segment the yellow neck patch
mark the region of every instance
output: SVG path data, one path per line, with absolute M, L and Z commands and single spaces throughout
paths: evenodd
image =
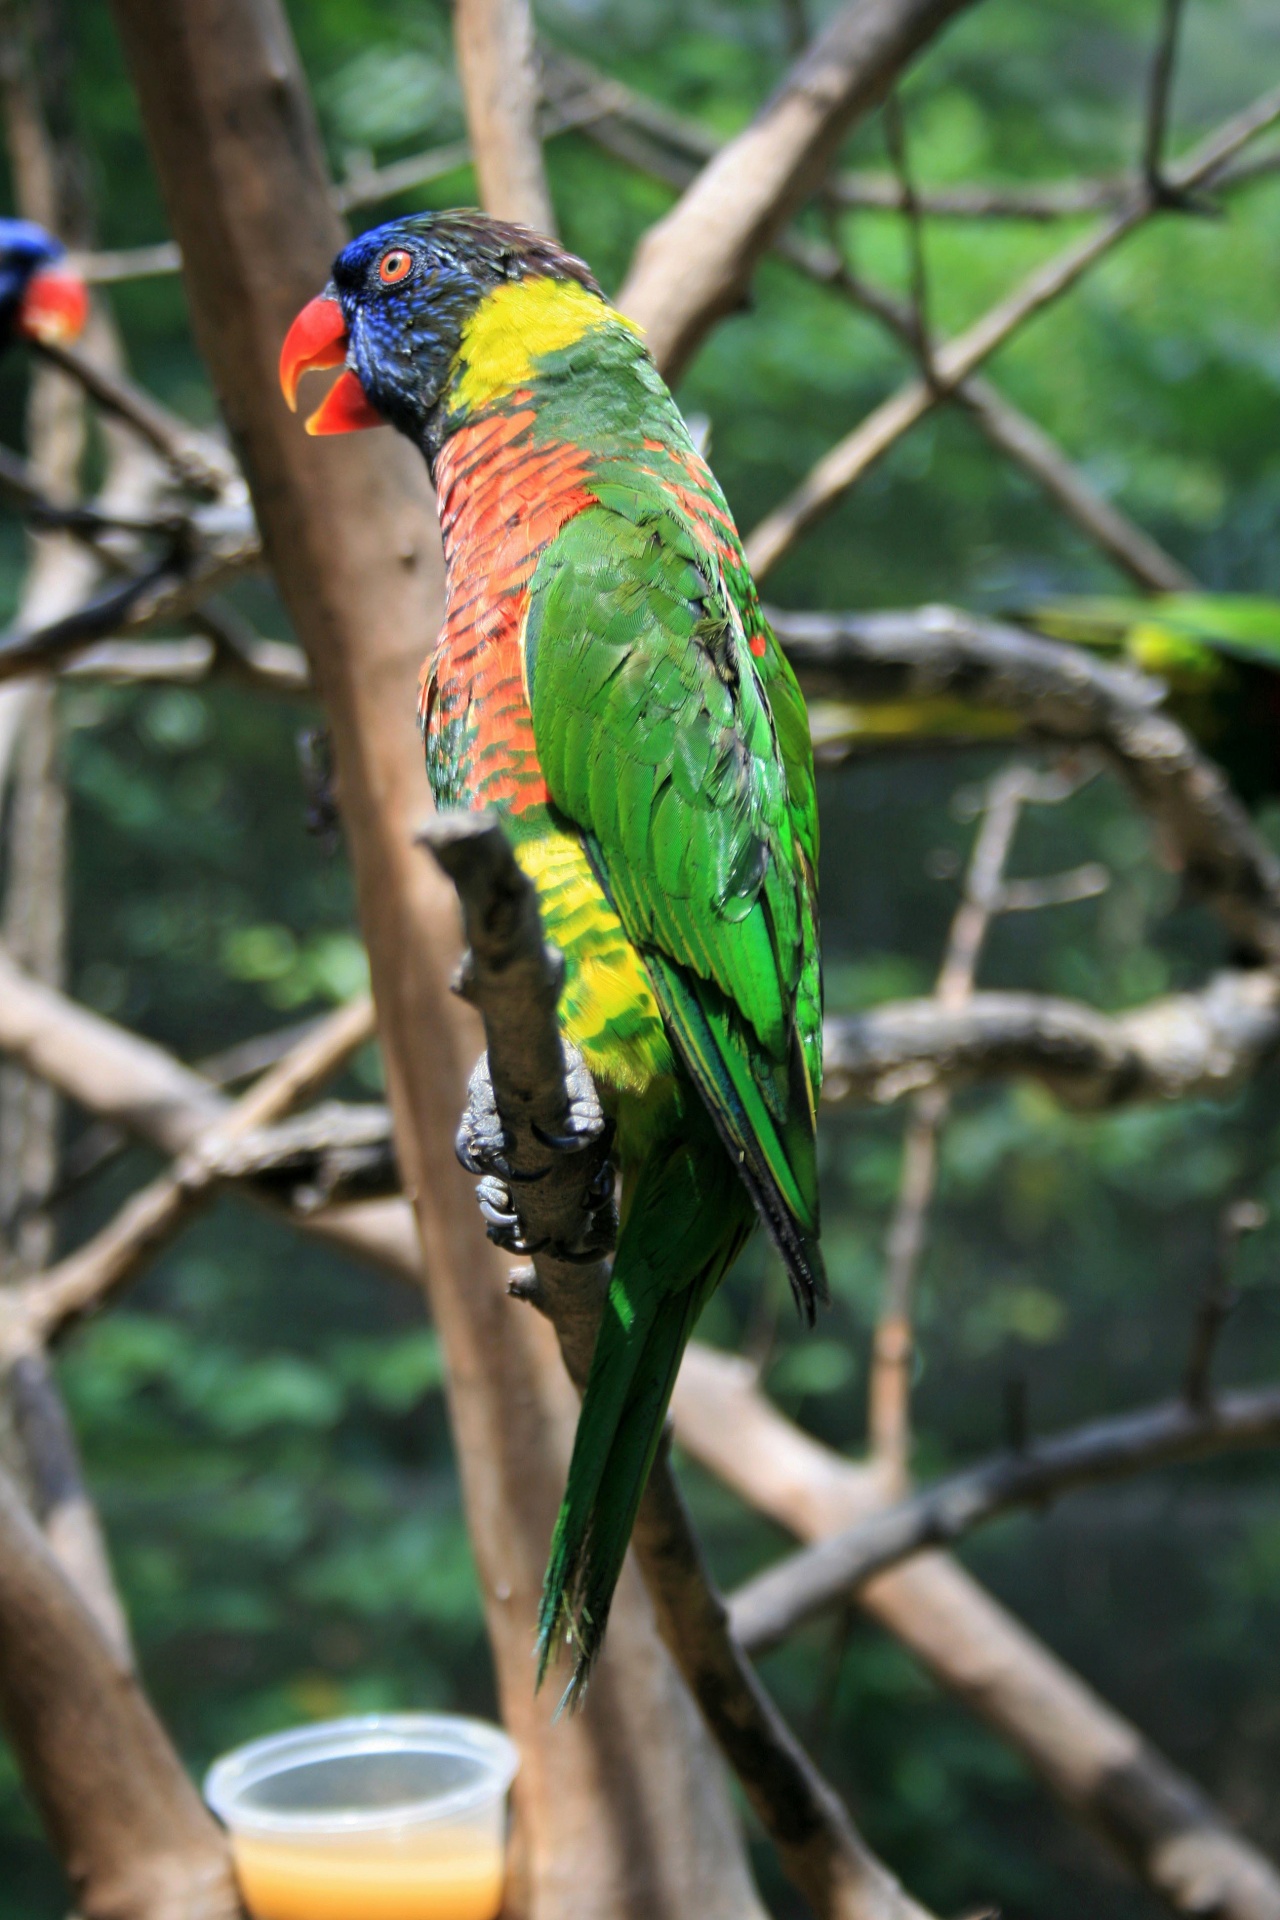
M 616 320 L 640 333 L 637 327 L 577 282 L 543 277 L 501 285 L 483 298 L 464 330 L 456 362 L 458 369 L 450 397 L 470 412 L 530 381 L 538 359 L 573 345 L 586 334 Z

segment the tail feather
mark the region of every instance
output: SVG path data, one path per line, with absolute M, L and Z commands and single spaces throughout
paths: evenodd
M 573 1652 L 574 1670 L 564 1701 L 571 1706 L 579 1699 L 602 1642 L 613 1593 L 622 1567 L 637 1512 L 659 1442 L 676 1375 L 700 1303 L 691 1292 L 665 1296 L 639 1352 L 633 1372 L 635 1382 L 617 1416 L 605 1454 L 576 1483 L 572 1467 L 547 1570 L 538 1631 L 538 1679 L 540 1684 L 552 1659 L 562 1630 Z
M 564 1700 L 571 1706 L 580 1698 L 602 1641 L 614 1590 L 661 1434 L 682 1354 L 702 1307 L 742 1247 L 750 1229 L 751 1209 L 709 1130 L 694 1149 L 684 1142 L 650 1154 L 626 1217 L 579 1419 L 566 1490 L 557 1521 L 546 1573 L 537 1632 L 537 1682 L 543 1680 L 563 1635 L 571 1646 L 575 1670 Z

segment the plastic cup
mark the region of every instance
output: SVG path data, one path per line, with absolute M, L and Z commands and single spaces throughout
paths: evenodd
M 505 1864 L 506 1796 L 519 1764 L 514 1746 L 499 1728 L 454 1715 L 372 1715 L 320 1723 L 244 1745 L 216 1762 L 205 1779 L 205 1800 L 228 1829 L 242 1896 L 253 1920 L 494 1920 L 501 1906 Z

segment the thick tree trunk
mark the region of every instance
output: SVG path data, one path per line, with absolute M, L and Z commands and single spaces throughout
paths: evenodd
M 359 889 L 402 1164 L 417 1209 L 434 1315 L 448 1356 L 450 1407 L 504 1715 L 523 1752 L 517 1795 L 524 1871 L 508 1905 L 532 1916 L 739 1916 L 758 1913 L 722 1780 L 692 1706 L 657 1639 L 646 1599 L 630 1575 L 615 1610 L 608 1653 L 583 1714 L 552 1725 L 553 1698 L 533 1696 L 532 1619 L 576 1406 L 548 1329 L 505 1299 L 507 1266 L 484 1239 L 470 1183 L 454 1162 L 452 1140 L 479 1031 L 447 989 L 459 935 L 452 889 L 411 846 L 411 828 L 429 807 L 413 715 L 414 677 L 439 623 L 442 563 L 426 475 L 413 451 L 387 431 L 344 442 L 309 440 L 284 409 L 275 379 L 278 348 L 292 315 L 323 283 L 342 235 L 332 211 L 320 145 L 287 27 L 276 0 L 116 0 L 115 7 L 187 277 L 196 330 L 244 461 L 269 554 L 332 722 L 340 801 Z

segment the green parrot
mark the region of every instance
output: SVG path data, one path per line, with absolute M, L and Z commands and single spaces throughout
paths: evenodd
M 619 1239 L 545 1578 L 538 1634 L 539 1679 L 563 1638 L 572 1645 L 575 1697 L 593 1665 L 685 1346 L 704 1305 L 742 1248 L 758 1214 L 785 1262 L 798 1303 L 810 1319 L 826 1288 L 820 1252 L 815 1127 L 821 1071 L 821 994 L 816 883 L 818 832 L 812 753 L 803 697 L 761 611 L 729 509 L 633 324 L 607 304 L 588 269 L 550 240 L 470 211 L 400 219 L 357 238 L 336 258 L 331 284 L 298 316 L 282 350 L 281 381 L 291 402 L 307 368 L 345 366 L 308 428 L 320 434 L 391 422 L 424 451 L 437 492 L 447 565 L 446 623 L 425 673 L 421 708 L 430 784 L 440 808 L 498 808 L 565 966 L 561 1028 L 586 1061 L 611 1120 L 621 1187 Z

